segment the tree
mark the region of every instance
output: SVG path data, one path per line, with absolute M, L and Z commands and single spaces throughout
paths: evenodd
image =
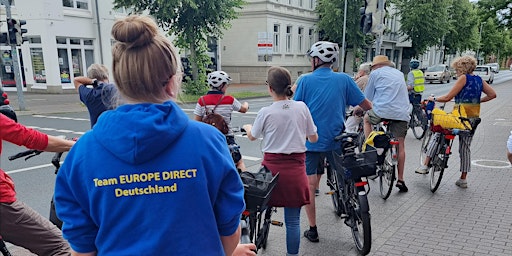
M 512 5 L 510 4 L 510 0 L 479 0 L 477 3 L 478 8 L 482 18 L 482 20 L 486 20 L 490 18 L 494 19 L 498 17 L 498 26 L 502 28 L 507 28 L 512 29 Z
M 338 43 L 341 47 L 343 44 L 343 38 L 344 0 L 319 0 L 316 7 L 316 10 L 320 18 L 317 24 L 319 30 L 322 31 L 323 36 L 322 40 L 326 40 Z M 347 49 L 352 49 L 356 55 L 362 51 L 358 50 L 367 45 L 365 41 L 365 37 L 360 30 L 360 18 L 359 9 L 364 5 L 364 0 L 347 0 L 346 36 L 345 37 Z M 342 61 L 346 61 L 346 57 L 347 51 L 345 51 L 345 55 Z M 347 66 L 345 62 L 343 66 Z
M 479 41 L 478 21 L 477 10 L 474 5 L 467 0 L 453 0 L 452 6 L 448 10 L 448 14 L 450 18 L 449 23 L 448 32 L 445 36 L 444 44 L 445 48 L 444 57 L 447 54 L 455 54 L 458 52 L 462 52 L 466 50 L 473 49 L 478 45 Z
M 207 54 L 207 37 L 221 38 L 224 30 L 230 28 L 230 21 L 238 17 L 237 9 L 241 9 L 245 2 L 242 0 L 142 0 L 114 0 L 115 8 L 126 7 L 133 8 L 136 13 L 141 13 L 146 11 L 155 18 L 158 24 L 171 35 L 172 34 L 177 37 L 175 43 L 178 47 L 190 50 L 190 54 L 189 58 L 192 69 L 192 75 L 194 82 L 196 88 L 192 89 L 192 93 L 200 93 L 206 91 L 205 79 L 206 81 L 206 66 L 211 61 Z
M 420 55 L 426 51 L 428 47 L 438 45 L 442 42 L 443 37 L 448 34 L 450 25 L 449 19 L 448 8 L 452 5 L 452 0 L 428 0 L 423 1 L 415 0 L 388 0 L 396 5 L 397 13 L 400 17 L 400 21 L 401 25 L 400 30 L 400 35 L 405 36 L 405 40 L 412 40 L 412 51 L 414 52 L 414 56 Z

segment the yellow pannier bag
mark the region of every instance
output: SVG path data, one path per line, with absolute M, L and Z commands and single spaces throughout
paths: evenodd
M 433 109 L 432 112 L 433 125 L 438 125 L 445 129 L 471 129 L 471 125 L 465 120 L 466 126 L 464 125 L 462 120 L 458 117 L 467 117 L 466 113 L 463 107 L 455 107 L 452 113 L 447 113 L 440 109 Z

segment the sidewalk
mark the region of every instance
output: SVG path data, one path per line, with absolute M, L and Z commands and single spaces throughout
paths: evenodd
M 17 93 L 14 88 L 8 88 L 6 91 L 10 100 L 10 104 L 15 110 L 18 115 L 48 114 L 49 113 L 63 113 L 87 111 L 87 108 L 80 102 L 78 93 L 54 94 L 45 94 L 29 92 L 23 92 L 23 97 L 25 104 L 25 110 L 20 112 L 18 97 Z M 234 92 L 243 92 L 247 91 L 254 92 L 260 92 L 264 93 L 268 91 L 266 85 L 248 84 L 231 84 L 228 90 L 228 94 Z

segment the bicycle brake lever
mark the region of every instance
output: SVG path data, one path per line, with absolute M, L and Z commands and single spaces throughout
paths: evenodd
M 28 156 L 24 159 L 25 161 L 29 159 L 42 153 L 42 151 L 35 151 L 33 154 Z

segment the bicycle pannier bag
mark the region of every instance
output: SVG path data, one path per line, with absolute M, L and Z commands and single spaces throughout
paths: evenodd
M 205 108 L 205 114 L 202 118 L 202 122 L 209 124 L 215 127 L 219 130 L 224 134 L 226 134 L 229 132 L 229 128 L 226 122 L 222 116 L 221 115 L 214 112 L 215 110 L 222 100 L 224 96 L 222 96 L 218 103 L 217 103 L 213 109 L 209 109 L 207 108 L 203 98 L 202 96 L 201 99 Z

